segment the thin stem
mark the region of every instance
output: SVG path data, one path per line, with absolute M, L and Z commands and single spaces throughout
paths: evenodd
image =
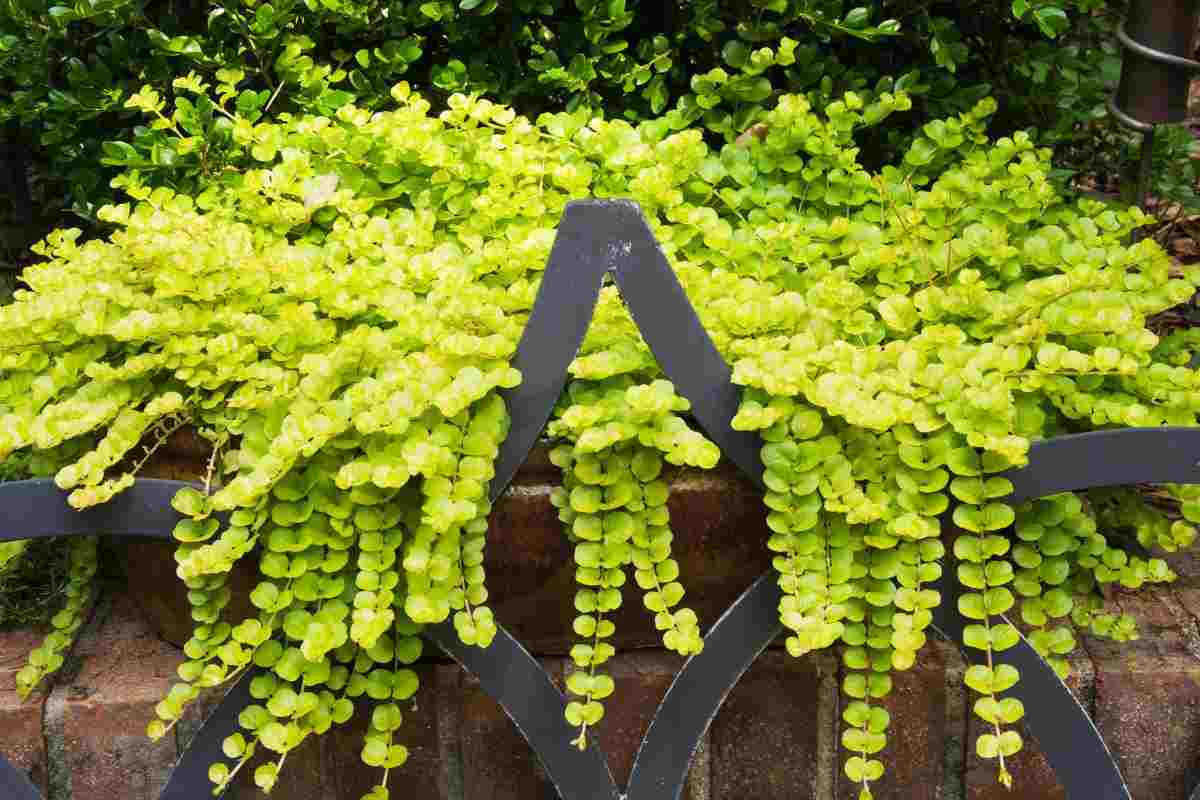
M 238 773 L 250 760 L 254 754 L 254 747 L 247 746 L 245 753 L 234 768 L 230 772 L 226 779 L 213 790 L 213 794 L 217 795 L 224 791 L 232 782 Z
M 286 84 L 286 79 L 284 79 L 274 90 L 263 110 L 264 115 L 268 112 L 275 101 Z
M 166 442 L 171 435 L 190 420 L 187 416 L 180 414 L 174 414 L 157 422 L 151 430 L 156 440 L 150 445 L 145 447 L 143 455 L 132 467 L 131 473 L 136 475 L 148 461 Z
M 215 444 L 208 460 L 204 482 L 204 493 L 206 496 L 211 495 L 211 490 L 217 462 L 224 446 L 228 441 L 228 434 L 223 434 L 216 444 Z

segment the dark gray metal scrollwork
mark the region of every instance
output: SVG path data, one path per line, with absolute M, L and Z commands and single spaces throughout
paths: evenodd
M 566 382 L 568 372 L 590 323 L 605 274 L 612 273 L 630 314 L 666 374 L 692 405 L 691 412 L 727 458 L 756 480 L 762 473 L 757 435 L 732 430 L 729 423 L 739 408 L 740 390 L 731 382 L 732 372 L 712 343 L 653 235 L 638 205 L 630 200 L 590 200 L 567 203 L 530 318 L 525 327 L 512 365 L 522 373 L 522 383 L 504 396 L 513 423 L 499 454 L 491 491 L 497 497 L 527 457 L 550 416 Z
M 567 204 L 535 304 L 513 361 L 524 377 L 521 385 L 505 394 L 513 424 L 499 454 L 490 493 L 493 500 L 503 491 L 535 443 L 564 387 L 569 366 L 584 339 L 605 274 L 612 273 L 632 316 L 667 376 L 692 404 L 692 414 L 729 459 L 753 480 L 762 483 L 758 437 L 730 428 L 740 398 L 729 369 L 705 331 L 636 204 L 618 200 L 591 200 Z M 723 615 L 705 637 L 705 651 L 687 660 L 663 701 L 638 753 L 626 793 L 618 788 L 599 749 L 578 750 L 569 744 L 572 732 L 562 716 L 567 701 L 545 670 L 502 626 L 487 651 L 462 645 L 450 623 L 426 628 L 425 635 L 476 676 L 487 693 L 502 706 L 531 745 L 563 800 L 657 800 L 680 797 L 692 755 L 727 695 L 765 647 L 779 634 L 779 591 L 772 574 L 760 577 Z M 1200 483 L 1192 453 L 1200 452 L 1200 429 L 1156 428 L 1098 432 L 1035 443 L 1028 467 L 1010 473 L 1016 501 L 1074 489 L 1138 482 Z M 1130 797 L 1116 765 L 1085 711 L 1025 640 L 1000 656 L 1021 669 L 1022 681 L 1012 693 L 1024 701 L 1029 725 L 1073 800 L 1126 800 Z M 69 510 L 63 494 L 49 480 L 0 484 L 0 541 L 59 535 L 132 535 L 169 539 L 179 516 L 168 503 L 182 482 L 143 480 L 105 505 L 79 512 Z M 177 764 L 159 800 L 196 800 L 209 796 L 208 765 L 220 757 L 222 739 L 236 730 L 238 713 L 250 701 L 248 672 L 230 689 Z M 41 800 L 34 786 L 0 757 L 0 791 L 10 800 Z M 953 595 L 953 581 L 944 581 L 944 601 L 933 624 L 956 642 L 963 632 Z

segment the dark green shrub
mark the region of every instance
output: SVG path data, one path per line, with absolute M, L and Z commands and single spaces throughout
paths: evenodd
M 907 91 L 916 105 L 864 142 L 866 160 L 884 164 L 905 146 L 920 123 L 966 110 L 989 92 L 1001 102 L 997 134 L 1035 126 L 1073 170 L 1094 159 L 1092 122 L 1102 110 L 1106 81 L 1114 80 L 1115 48 L 1098 44 L 1111 38 L 1117 3 L 1094 0 L 939 2 L 916 0 L 852 3 L 823 0 L 694 0 L 672 3 L 625 0 L 470 0 L 430 2 L 362 2 L 277 0 L 263 3 L 102 0 L 65 5 L 26 0 L 0 3 L 0 120 L 33 162 L 32 196 L 0 208 L 0 216 L 18 217 L 31 207 L 45 224 L 60 220 L 66 211 L 94 223 L 94 210 L 114 197 L 108 181 L 121 170 L 135 167 L 152 184 L 190 190 L 203 172 L 223 169 L 219 131 L 227 123 L 200 107 L 176 122 L 205 142 L 189 154 L 172 150 L 129 102 L 147 84 L 165 97 L 178 77 L 192 73 L 231 92 L 243 117 L 290 112 L 329 114 L 348 101 L 376 109 L 401 77 L 438 104 L 452 92 L 482 94 L 526 114 L 582 108 L 635 122 L 677 107 L 687 124 L 701 123 L 712 133 L 732 138 L 754 125 L 780 92 L 805 93 L 819 106 L 844 92 Z M 1110 136 L 1102 144 L 1110 150 L 1119 142 Z

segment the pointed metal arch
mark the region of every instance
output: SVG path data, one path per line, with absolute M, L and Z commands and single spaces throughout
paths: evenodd
M 728 423 L 737 412 L 741 390 L 731 382 L 732 373 L 705 330 L 637 204 L 629 200 L 586 200 L 567 203 L 536 298 L 512 364 L 522 374 L 522 384 L 503 393 L 511 419 L 510 432 L 499 452 L 491 489 L 494 498 L 507 486 L 536 443 L 564 389 L 571 364 L 580 349 L 589 326 L 605 275 L 611 273 L 631 316 L 662 369 L 681 395 L 691 401 L 691 412 L 726 457 L 756 481 L 762 474 L 758 435 L 733 430 Z

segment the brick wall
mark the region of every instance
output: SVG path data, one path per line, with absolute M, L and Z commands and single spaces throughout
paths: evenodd
M 175 738 L 152 744 L 141 735 L 181 656 L 160 634 L 179 636 L 178 589 L 169 580 L 169 550 L 141 544 L 127 551 L 137 581 L 106 593 L 55 688 L 22 705 L 12 690 L 12 674 L 36 638 L 27 630 L 0 634 L 0 750 L 29 773 L 51 800 L 155 800 L 173 762 L 200 722 L 203 705 L 177 728 Z M 1184 559 L 1175 564 L 1183 577 L 1175 586 L 1115 598 L 1143 623 L 1143 639 L 1121 647 L 1084 637 L 1071 685 L 1117 756 L 1135 799 L 1185 800 L 1200 774 L 1200 560 Z M 852 800 L 858 795 L 840 771 L 838 665 L 830 653 L 795 661 L 774 647 L 763 655 L 732 693 L 711 727 L 691 770 L 686 796 L 692 800 L 728 800 L 812 797 L 818 800 Z M 393 796 L 414 800 L 537 800 L 555 797 L 530 750 L 496 704 L 453 664 L 431 658 L 421 668 L 423 687 L 406 712 L 403 738 L 410 751 L 410 763 L 392 776 Z M 971 744 L 977 731 L 961 681 L 963 662 L 954 648 L 935 640 L 911 672 L 899 674 L 889 704 L 893 720 L 887 775 L 875 795 L 882 800 L 977 800 L 1018 797 L 1028 800 L 1065 797 L 1035 745 L 1016 758 L 1017 792 L 994 786 L 992 767 L 975 758 Z M 546 496 L 554 477 L 531 466 L 496 507 L 487 564 L 497 616 L 559 678 L 568 664 L 570 555 Z M 768 564 L 758 493 L 727 473 L 682 476 L 675 482 L 672 509 L 679 558 L 694 607 L 709 622 Z M 618 686 L 597 737 L 619 782 L 624 782 L 649 719 L 681 660 L 654 647 L 655 635 L 632 591 L 618 620 L 620 654 L 611 666 Z M 289 757 L 275 797 L 291 800 L 357 800 L 377 777 L 357 761 L 363 720 L 355 719 L 345 730 L 315 739 Z M 158 474 L 187 475 L 185 462 L 163 465 Z M 229 796 L 257 797 L 247 781 Z

